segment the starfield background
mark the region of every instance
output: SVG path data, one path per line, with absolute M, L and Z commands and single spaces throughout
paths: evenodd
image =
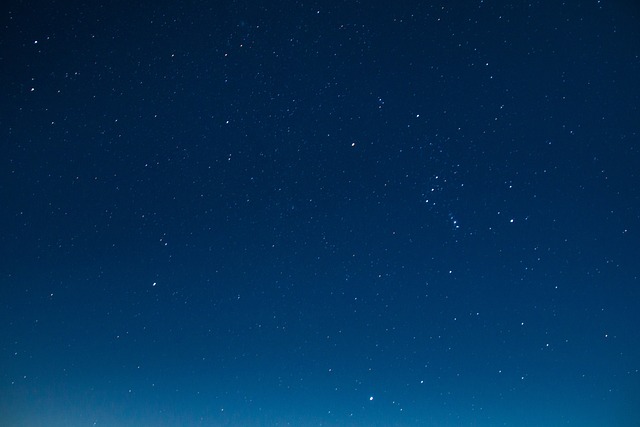
M 639 426 L 640 414 L 640 9 L 634 1 L 433 2 L 425 1 L 156 1 L 133 2 L 8 1 L 0 10 L 0 426 Z

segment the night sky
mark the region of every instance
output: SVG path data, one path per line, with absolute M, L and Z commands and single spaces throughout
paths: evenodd
M 632 1 L 435 2 L 419 1 L 155 1 L 134 2 L 9 1 L 0 11 L 0 427 L 153 426 L 640 426 L 640 7 Z

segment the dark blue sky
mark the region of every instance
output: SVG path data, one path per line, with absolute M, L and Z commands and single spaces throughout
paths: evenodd
M 640 399 L 640 81 L 640 8 L 632 2 L 465 2 L 459 5 L 428 2 L 167 2 L 47 3 L 13 1 L 1 7 L 0 48 L 0 426 L 638 426 Z

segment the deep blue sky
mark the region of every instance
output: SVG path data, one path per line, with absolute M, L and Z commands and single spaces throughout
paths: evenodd
M 9 2 L 0 11 L 0 426 L 639 426 L 640 412 L 640 8 L 632 2 L 373 2 L 240 2 Z

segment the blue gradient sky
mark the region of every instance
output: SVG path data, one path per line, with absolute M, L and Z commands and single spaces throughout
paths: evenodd
M 2 6 L 0 42 L 0 161 L 0 426 L 637 426 L 640 418 L 639 250 L 640 246 L 639 111 L 640 39 L 638 6 L 617 2 L 535 3 L 329 2 L 157 2 L 87 4 L 15 2 Z

